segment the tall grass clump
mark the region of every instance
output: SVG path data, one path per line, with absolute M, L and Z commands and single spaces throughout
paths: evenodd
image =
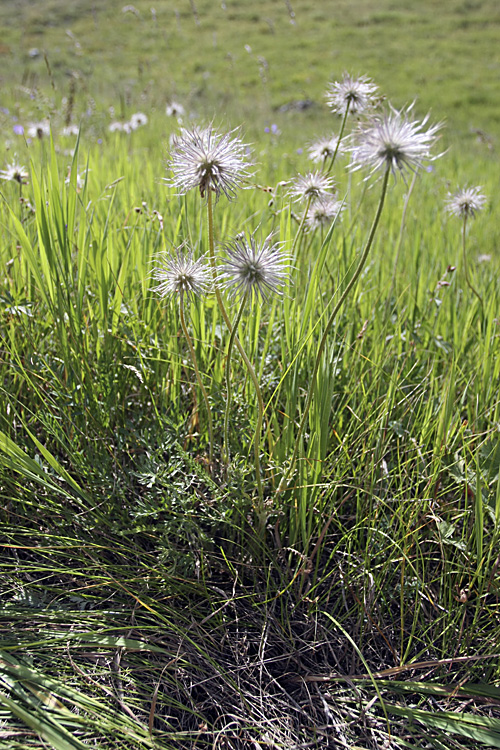
M 56 129 L 33 137 L 0 172 L 1 290 L 0 504 L 2 560 L 0 623 L 0 709 L 3 737 L 14 747 L 84 748 L 416 747 L 500 747 L 499 647 L 500 399 L 498 231 L 488 210 L 496 179 L 486 168 L 482 185 L 449 192 L 449 184 L 471 184 L 436 149 L 443 127 L 417 115 L 417 105 L 396 108 L 384 101 L 372 79 L 347 75 L 329 85 L 325 101 L 339 128 L 268 159 L 270 144 L 247 146 L 241 131 L 186 121 L 178 105 L 170 120 L 169 147 L 141 148 L 158 113 L 139 112 L 93 143 L 79 132 L 69 156 Z

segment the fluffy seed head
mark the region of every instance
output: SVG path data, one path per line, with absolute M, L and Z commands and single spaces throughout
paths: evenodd
M 431 161 L 438 157 L 430 155 L 430 149 L 436 140 L 436 134 L 442 124 L 436 124 L 425 129 L 428 119 L 428 115 L 420 122 L 411 120 L 410 116 L 413 104 L 406 108 L 398 111 L 391 107 L 390 111 L 380 116 L 376 116 L 360 127 L 354 135 L 353 144 L 351 148 L 353 170 L 368 166 L 373 171 L 390 169 L 394 175 L 419 168 L 426 161 Z
M 36 138 L 40 139 L 50 136 L 50 124 L 47 120 L 43 121 L 32 123 L 27 127 L 27 136 L 30 138 Z
M 318 170 L 304 175 L 298 175 L 291 185 L 289 193 L 296 201 L 306 201 L 310 199 L 314 201 L 333 197 L 332 194 L 335 188 L 335 181 L 331 178 Z
M 166 109 L 166 115 L 169 117 L 182 117 L 185 113 L 184 107 L 180 104 L 174 101 L 170 102 L 172 103 L 167 104 Z
M 378 88 L 367 76 L 361 76 L 355 78 L 344 72 L 343 79 L 329 84 L 326 95 L 327 103 L 333 112 L 343 117 L 347 110 L 348 114 L 357 115 L 363 113 L 373 106 Z
M 338 219 L 345 207 L 344 203 L 333 198 L 317 201 L 311 205 L 306 215 L 305 224 L 308 230 L 311 231 L 321 228 L 329 227 L 335 219 Z
M 332 159 L 338 146 L 337 154 L 341 154 L 345 151 L 342 141 L 338 144 L 338 136 L 332 135 L 319 139 L 310 145 L 308 149 L 310 159 L 315 162 L 325 163 L 328 159 Z
M 217 200 L 222 192 L 229 199 L 234 198 L 236 190 L 250 175 L 249 169 L 251 165 L 247 158 L 246 152 L 247 148 L 239 138 L 233 137 L 231 133 L 218 133 L 211 126 L 203 129 L 182 130 L 179 136 L 174 137 L 169 162 L 169 166 L 173 174 L 172 179 L 166 181 L 178 189 L 180 194 L 184 194 L 198 187 L 203 198 L 208 191 L 214 191 Z
M 141 112 L 138 112 L 131 115 L 130 122 L 131 127 L 135 130 L 139 127 L 146 125 L 148 123 L 148 119 L 147 115 Z
M 487 200 L 485 195 L 481 192 L 482 188 L 479 186 L 464 188 L 453 194 L 449 193 L 446 203 L 447 211 L 452 215 L 462 218 L 473 218 L 484 206 Z
M 0 178 L 4 180 L 10 181 L 14 181 L 20 184 L 20 185 L 27 184 L 27 180 L 29 176 L 27 171 L 24 166 L 19 165 L 14 162 L 7 166 L 5 170 L 0 170 Z
M 210 268 L 204 256 L 194 260 L 192 250 L 186 250 L 184 244 L 172 251 L 159 254 L 157 258 L 158 265 L 153 269 L 152 276 L 159 283 L 153 290 L 165 299 L 177 293 L 181 295 L 192 296 L 202 296 L 210 290 L 211 282 Z
M 257 242 L 254 235 L 247 236 L 242 232 L 232 242 L 225 246 L 227 257 L 225 262 L 221 269 L 220 276 L 223 286 L 231 289 L 233 293 L 240 293 L 246 296 L 254 293 L 263 300 L 270 294 L 277 294 L 288 279 L 290 266 L 288 262 L 288 257 L 284 255 L 281 249 L 281 243 L 272 243 L 272 233 L 261 242 Z

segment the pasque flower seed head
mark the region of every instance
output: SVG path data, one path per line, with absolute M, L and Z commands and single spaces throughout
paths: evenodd
M 280 288 L 286 283 L 289 273 L 288 257 L 282 253 L 281 243 L 273 243 L 271 234 L 259 243 L 253 235 L 247 237 L 243 232 L 230 243 L 225 246 L 227 257 L 220 271 L 220 276 L 223 286 L 230 289 L 234 292 L 249 296 L 252 292 L 264 299 L 270 294 L 276 294 L 280 292 Z
M 236 191 L 250 175 L 249 168 L 251 164 L 247 158 L 247 148 L 243 142 L 231 133 L 219 133 L 211 127 L 189 130 L 183 129 L 179 135 L 174 137 L 169 163 L 173 178 L 166 181 L 179 190 L 179 194 L 184 194 L 195 188 L 199 188 L 202 198 L 209 191 L 213 191 L 218 199 L 222 192 L 229 199 L 234 197 Z
M 163 298 L 168 298 L 177 293 L 188 296 L 202 296 L 210 290 L 211 282 L 210 268 L 203 256 L 195 260 L 191 250 L 186 250 L 184 244 L 173 251 L 162 253 L 157 256 L 157 266 L 153 269 L 152 276 L 159 284 L 153 289 Z
M 289 193 L 296 201 L 319 200 L 325 198 L 331 198 L 335 187 L 335 181 L 330 177 L 320 171 L 314 171 L 303 175 L 299 175 L 292 181 Z
M 7 166 L 5 170 L 0 170 L 0 179 L 8 181 L 13 181 L 17 182 L 21 185 L 26 183 L 29 175 L 25 167 L 17 164 L 14 162 Z
M 394 175 L 419 168 L 426 161 L 432 160 L 439 157 L 431 155 L 430 150 L 437 138 L 436 134 L 442 125 L 438 124 L 426 128 L 428 115 L 421 122 L 412 120 L 410 116 L 413 104 L 405 109 L 397 110 L 391 107 L 389 111 L 381 115 L 375 116 L 361 125 L 353 137 L 353 144 L 350 149 L 352 157 L 352 170 L 368 166 L 372 171 L 390 169 Z
M 361 114 L 373 106 L 378 87 L 367 76 L 361 76 L 355 78 L 344 72 L 343 79 L 329 84 L 329 87 L 326 95 L 327 103 L 333 112 L 341 116 L 345 115 L 347 110 L 349 114 L 356 115 Z
M 332 198 L 312 202 L 305 219 L 306 228 L 310 231 L 323 227 L 329 227 L 335 219 L 340 218 L 342 212 L 345 206 L 343 202 Z
M 484 206 L 486 202 L 486 197 L 481 191 L 481 187 L 477 186 L 476 187 L 464 188 L 453 194 L 449 194 L 446 203 L 446 207 L 449 213 L 460 218 L 473 218 Z
M 338 137 L 334 135 L 330 135 L 319 139 L 311 144 L 308 149 L 310 159 L 315 162 L 324 162 L 329 159 L 332 159 L 336 151 L 340 154 L 344 152 L 344 146 L 342 142 L 338 143 Z

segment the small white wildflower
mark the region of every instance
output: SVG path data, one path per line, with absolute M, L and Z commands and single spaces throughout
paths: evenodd
M 123 131 L 123 123 L 118 121 L 113 121 L 108 127 L 109 132 L 119 132 Z
M 153 290 L 163 298 L 168 298 L 177 293 L 188 296 L 201 296 L 209 291 L 211 284 L 211 273 L 210 268 L 204 256 L 194 260 L 192 250 L 185 250 L 185 246 L 181 245 L 172 252 L 161 253 L 157 257 L 158 265 L 153 269 L 152 276 L 159 283 Z
M 479 186 L 464 188 L 453 194 L 449 193 L 446 203 L 446 207 L 449 213 L 460 218 L 473 218 L 477 212 L 481 211 L 487 200 L 485 195 L 481 191 L 483 189 Z
M 137 129 L 137 128 L 145 125 L 148 123 L 148 119 L 147 115 L 141 112 L 137 112 L 132 115 L 130 119 L 130 124 L 133 129 Z
M 14 162 L 7 166 L 5 170 L 0 170 L 0 179 L 8 181 L 14 181 L 20 184 L 20 185 L 27 184 L 27 180 L 29 175 L 25 167 Z
M 332 159 L 337 149 L 337 154 L 342 154 L 345 150 L 343 142 L 338 143 L 338 137 L 334 135 L 321 138 L 312 143 L 308 149 L 310 159 L 315 162 L 320 162 L 325 163 L 328 159 Z
M 430 149 L 437 139 L 436 132 L 440 129 L 441 124 L 432 125 L 425 130 L 428 119 L 428 115 L 420 122 L 411 120 L 410 115 L 413 105 L 405 109 L 397 110 L 391 107 L 389 112 L 373 118 L 359 128 L 354 135 L 353 144 L 351 148 L 353 170 L 365 167 L 371 168 L 372 171 L 390 169 L 395 176 L 397 172 L 403 173 L 407 170 L 414 170 L 422 166 L 425 161 L 430 161 L 439 157 L 430 155 Z
M 122 126 L 122 131 L 127 134 L 128 134 L 132 133 L 135 128 L 134 128 L 130 122 L 124 122 Z
M 286 284 L 289 274 L 289 265 L 287 256 L 283 254 L 280 243 L 272 243 L 272 233 L 261 242 L 257 242 L 254 235 L 248 237 L 242 232 L 230 243 L 225 246 L 227 258 L 221 269 L 220 277 L 224 287 L 232 289 L 233 293 L 240 293 L 246 296 L 255 293 L 257 297 L 266 298 L 269 293 L 274 294 L 279 293 L 281 287 Z
M 318 170 L 304 175 L 298 175 L 292 183 L 289 193 L 295 201 L 306 201 L 312 199 L 313 201 L 320 200 L 324 198 L 331 198 L 335 187 L 335 182 L 332 178 Z
M 183 129 L 180 135 L 175 137 L 170 155 L 169 165 L 174 177 L 166 182 L 177 188 L 180 194 L 184 194 L 198 187 L 203 198 L 208 191 L 213 191 L 218 199 L 223 192 L 229 200 L 234 197 L 235 192 L 250 175 L 249 169 L 251 165 L 247 158 L 247 148 L 239 138 L 232 137 L 232 133 L 218 133 L 211 127 L 189 130 Z
M 333 112 L 344 117 L 346 113 L 354 115 L 361 114 L 373 106 L 378 87 L 367 76 L 361 76 L 355 78 L 344 72 L 343 79 L 329 84 L 329 87 L 326 95 L 327 103 Z
M 306 226 L 309 231 L 313 231 L 319 228 L 329 227 L 335 219 L 339 219 L 346 205 L 343 202 L 332 198 L 314 202 L 310 207 L 307 213 L 305 221 Z

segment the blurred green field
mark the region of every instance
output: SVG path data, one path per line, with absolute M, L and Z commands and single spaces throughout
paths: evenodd
M 276 120 L 281 128 L 301 129 L 307 135 L 323 129 L 329 117 L 322 100 L 326 81 L 340 76 L 344 70 L 373 77 L 396 107 L 418 98 L 420 111 L 433 110 L 434 118 L 447 119 L 450 136 L 458 135 L 465 143 L 478 137 L 495 141 L 500 133 L 500 100 L 497 93 L 500 73 L 500 7 L 496 0 L 424 0 L 417 2 L 386 0 L 282 0 L 222 0 L 159 0 L 154 4 L 140 0 L 132 5 L 112 0 L 35 1 L 5 0 L 0 5 L 0 23 L 4 30 L 0 51 L 0 77 L 4 106 L 17 105 L 18 115 L 35 108 L 61 110 L 61 98 L 69 96 L 70 86 L 76 84 L 76 111 L 81 114 L 111 106 L 126 117 L 134 109 L 162 110 L 170 99 L 178 100 L 198 116 L 244 123 L 251 133 L 255 121 Z M 279 110 L 299 100 L 311 100 L 311 108 L 303 112 Z

